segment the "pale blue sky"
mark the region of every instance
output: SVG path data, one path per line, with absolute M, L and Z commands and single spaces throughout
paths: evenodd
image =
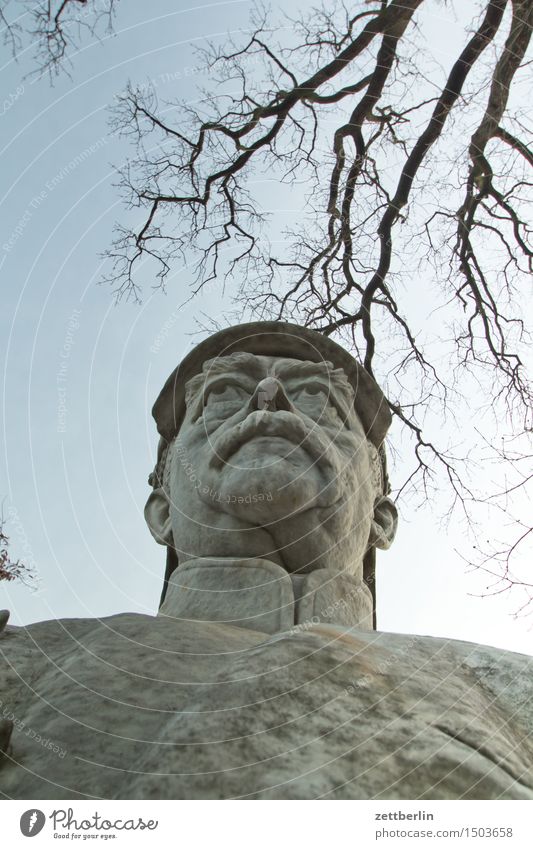
M 192 46 L 204 37 L 222 38 L 225 31 L 245 28 L 251 4 L 247 0 L 193 5 L 182 0 L 155 0 L 150 5 L 119 3 L 115 36 L 87 45 L 74 57 L 70 79 L 63 74 L 51 88 L 47 79 L 27 79 L 28 56 L 14 63 L 5 50 L 1 88 L 8 98 L 0 115 L 2 176 L 0 265 L 2 273 L 2 364 L 3 440 L 0 495 L 5 495 L 4 509 L 14 554 L 34 562 L 40 580 L 36 592 L 23 586 L 0 584 L 0 607 L 10 608 L 14 625 L 55 617 L 102 616 L 126 610 L 156 612 L 164 568 L 164 551 L 154 543 L 144 524 L 143 508 L 158 440 L 149 410 L 164 380 L 196 340 L 195 320 L 205 315 L 223 323 L 227 302 L 215 285 L 183 309 L 189 279 L 187 270 L 176 267 L 167 295 L 147 292 L 143 304 L 115 303 L 108 288 L 96 285 L 101 269 L 99 254 L 109 243 L 113 223 L 123 215 L 112 168 L 130 152 L 127 143 L 108 134 L 108 108 L 127 81 L 154 80 L 160 97 L 196 97 Z M 403 518 L 395 547 L 378 558 L 379 627 L 384 630 L 411 632 L 466 639 L 533 653 L 533 636 L 526 621 L 512 618 L 519 599 L 505 596 L 483 599 L 468 595 L 482 592 L 487 582 L 480 574 L 467 575 L 456 551 L 466 544 L 457 525 L 454 532 L 439 531 L 436 507 Z M 304 3 L 290 1 L 282 7 L 299 9 Z M 442 32 L 442 21 L 436 21 L 435 32 Z

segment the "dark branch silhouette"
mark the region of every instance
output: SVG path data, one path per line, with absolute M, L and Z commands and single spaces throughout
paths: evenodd
M 35 576 L 32 568 L 19 559 L 13 560 L 10 554 L 9 547 L 9 537 L 4 533 L 5 521 L 2 514 L 0 517 L 0 581 L 20 581 L 26 584 L 31 584 Z
M 435 5 L 426 0 L 330 0 L 278 28 L 260 5 L 239 39 L 208 45 L 198 53 L 204 83 L 193 102 L 159 102 L 155 86 L 131 83 L 118 100 L 112 116 L 113 128 L 131 140 L 136 152 L 119 171 L 119 183 L 129 208 L 108 252 L 110 282 L 116 296 L 140 300 L 145 286 L 166 288 L 172 272 L 185 265 L 191 281 L 191 297 L 208 285 L 229 285 L 240 316 L 293 320 L 334 336 L 353 351 L 384 388 L 400 434 L 412 446 L 412 468 L 398 487 L 398 496 L 418 502 L 437 491 L 442 480 L 472 531 L 484 526 L 478 509 L 494 509 L 513 530 L 505 541 L 479 542 L 468 562 L 498 575 L 497 591 L 528 583 L 514 575 L 516 553 L 533 540 L 533 532 L 521 506 L 533 478 L 524 468 L 531 459 L 532 387 L 526 368 L 532 321 L 526 307 L 532 267 L 531 230 L 527 218 L 533 160 L 526 108 L 531 86 L 526 87 L 533 16 L 532 0 L 474 0 L 444 3 L 446 10 L 469 17 L 461 38 L 446 46 L 441 65 L 433 54 Z M 56 73 L 74 49 L 79 26 L 95 33 L 103 16 L 111 26 L 114 0 L 62 0 L 28 6 L 39 69 Z M 461 437 L 470 415 L 493 416 L 500 443 Z M 9 48 L 16 52 L 29 29 L 23 22 L 8 23 L 7 3 L 0 4 Z M 448 444 L 441 425 L 452 418 L 458 426 L 457 445 Z M 290 192 L 300 187 L 296 205 L 292 223 L 288 215 Z M 490 483 L 482 476 L 488 466 L 496 470 Z M 421 308 L 433 323 L 426 333 Z
M 8 0 L 0 0 L 0 27 L 5 45 L 9 48 L 16 59 L 26 46 L 33 52 L 34 66 L 32 73 L 48 73 L 51 79 L 65 69 L 73 54 L 77 49 L 83 33 L 94 38 L 99 38 L 101 34 L 112 32 L 116 0 L 39 0 L 35 3 L 30 0 L 23 0 L 16 5 Z
M 446 416 L 457 404 L 470 380 L 487 380 L 495 408 L 499 403 L 513 435 L 531 433 L 531 390 L 522 355 L 530 337 L 522 302 L 532 257 L 526 206 L 532 157 L 522 109 L 511 91 L 523 82 L 533 22 L 533 5 L 525 0 L 488 0 L 472 6 L 472 24 L 446 70 L 423 53 L 427 0 L 385 0 L 373 3 L 329 3 L 290 23 L 284 43 L 262 9 L 255 10 L 250 31 L 239 44 L 207 45 L 199 58 L 211 81 L 196 103 L 160 103 L 153 88 L 131 85 L 120 98 L 113 117 L 114 127 L 132 140 L 138 152 L 119 173 L 129 206 L 141 215 L 137 228 L 120 227 L 108 255 L 112 264 L 109 279 L 117 296 L 141 299 L 144 278 L 163 286 L 179 262 L 190 268 L 193 295 L 210 283 L 242 281 L 234 297 L 248 316 L 295 320 L 344 340 L 386 388 L 392 412 L 412 439 L 415 463 L 399 492 L 428 494 L 440 469 L 465 517 L 473 525 L 474 507 L 485 499 L 471 481 L 470 453 L 453 450 L 428 434 L 427 415 Z M 410 309 L 414 275 L 438 280 L 422 294 L 445 314 L 450 330 L 438 341 L 446 356 L 434 357 Z M 270 201 L 255 184 L 267 176 L 281 187 L 304 184 L 307 198 L 298 224 L 282 232 L 265 209 Z

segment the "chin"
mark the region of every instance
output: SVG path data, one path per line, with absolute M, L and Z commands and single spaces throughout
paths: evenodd
M 245 469 L 226 466 L 224 473 L 218 476 L 217 487 L 220 494 L 217 505 L 226 512 L 248 523 L 264 525 L 297 515 L 301 512 L 319 506 L 323 506 L 324 493 L 331 497 L 331 489 L 324 480 L 316 467 L 306 469 L 296 468 L 285 460 L 274 464 L 270 456 L 270 465 L 264 466 L 259 463 L 253 468 Z

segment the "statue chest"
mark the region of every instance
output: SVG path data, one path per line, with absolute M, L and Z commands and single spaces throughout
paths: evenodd
M 3 665 L 2 699 L 15 716 L 10 755 L 1 762 L 0 782 L 3 792 L 15 798 L 226 798 L 231 797 L 328 798 L 454 798 L 465 794 L 475 798 L 533 798 L 528 717 L 508 714 L 504 686 L 499 700 L 479 674 L 480 665 L 466 644 L 428 638 L 344 630 L 338 626 L 318 625 L 270 635 L 238 627 L 127 614 L 98 621 L 77 620 L 49 623 L 12 630 L 0 647 L 9 664 Z M 514 665 L 532 660 L 513 654 Z M 505 654 L 491 649 L 496 673 L 498 656 Z M 517 669 L 509 671 L 516 682 L 520 677 Z

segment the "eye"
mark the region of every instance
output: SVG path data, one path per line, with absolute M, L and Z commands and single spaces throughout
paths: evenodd
M 315 382 L 313 383 L 305 384 L 301 391 L 301 393 L 309 395 L 314 396 L 321 394 L 325 397 L 327 397 L 327 391 L 325 387 L 319 383 Z
M 225 380 L 215 382 L 207 387 L 204 393 L 204 406 L 209 407 L 219 404 L 228 404 L 233 405 L 242 403 L 248 396 L 247 391 L 239 384 L 235 382 Z
M 328 403 L 328 392 L 326 387 L 316 381 L 311 383 L 307 383 L 300 387 L 293 389 L 290 394 L 295 403 L 310 401 L 316 402 L 321 399 L 323 403 Z
M 295 406 L 307 415 L 316 420 L 323 418 L 332 419 L 336 419 L 338 415 L 337 409 L 330 392 L 329 387 L 317 381 L 310 381 L 291 391 L 291 399 Z

